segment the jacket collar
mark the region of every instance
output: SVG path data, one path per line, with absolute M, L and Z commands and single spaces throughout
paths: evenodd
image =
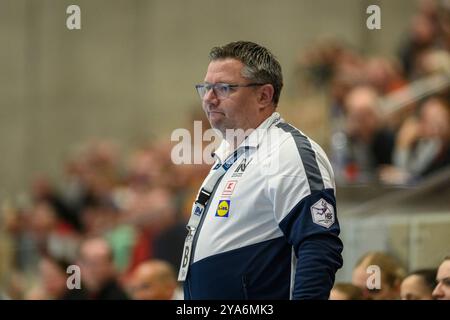
M 244 148 L 250 148 L 248 149 L 257 148 L 264 137 L 267 133 L 268 129 L 273 125 L 283 120 L 278 112 L 273 112 L 271 116 L 264 120 L 257 128 L 252 131 L 236 149 Z M 212 153 L 213 157 L 221 163 L 235 150 L 232 145 L 226 139 L 222 139 L 222 141 L 218 148 Z

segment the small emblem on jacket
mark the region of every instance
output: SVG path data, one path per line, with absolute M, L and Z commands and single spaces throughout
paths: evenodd
M 249 159 L 244 158 L 238 166 L 232 175 L 232 177 L 241 177 L 246 169 L 248 165 L 249 165 L 253 158 Z
M 321 199 L 311 206 L 311 209 L 312 219 L 314 223 L 324 227 L 328 228 L 335 222 L 335 218 L 334 209 L 332 205 L 322 198 Z
M 237 183 L 237 180 L 230 180 L 228 181 L 227 181 L 222 193 L 223 196 L 231 196 Z
M 202 207 L 201 207 L 198 205 L 194 204 L 195 208 L 194 210 L 194 214 L 198 216 L 202 216 L 201 215 L 203 211 Z
M 217 208 L 215 216 L 220 217 L 228 217 L 229 213 L 230 205 L 230 200 L 220 200 Z

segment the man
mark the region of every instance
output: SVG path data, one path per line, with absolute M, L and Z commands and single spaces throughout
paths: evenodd
M 356 175 L 348 178 L 362 182 L 376 178 L 378 170 L 384 166 L 392 163 L 392 157 L 395 141 L 394 134 L 386 126 L 378 109 L 378 94 L 373 87 L 365 85 L 360 85 L 351 90 L 345 99 L 347 126 L 347 132 L 350 142 L 347 155 L 344 156 L 351 161 L 347 164 L 356 168 Z
M 80 267 L 82 281 L 80 290 L 71 290 L 67 298 L 68 299 L 82 300 L 86 299 L 99 300 L 128 300 L 127 295 L 116 279 L 116 271 L 114 266 L 112 249 L 106 240 L 100 237 L 85 239 L 80 246 L 79 253 L 78 264 Z
M 158 260 L 150 260 L 140 264 L 133 273 L 130 284 L 130 294 L 133 300 L 170 300 L 175 298 L 177 285 L 175 272 L 170 264 L 164 261 Z
M 234 42 L 221 47 L 213 48 L 210 54 L 211 60 L 203 83 L 196 86 L 205 112 L 212 127 L 218 130 L 225 138 L 213 155 L 217 160 L 203 184 L 193 208 L 183 253 L 179 276 L 179 280 L 184 282 L 185 299 L 328 299 L 335 277 L 335 273 L 342 265 L 342 243 L 338 237 L 340 231 L 336 213 L 334 177 L 329 161 L 320 147 L 298 130 L 282 120 L 276 110 L 282 86 L 281 65 L 267 49 L 251 42 Z
M 450 300 L 450 256 L 447 256 L 441 264 L 438 269 L 436 280 L 437 281 L 437 285 L 434 290 L 432 294 L 434 299 L 443 300 Z

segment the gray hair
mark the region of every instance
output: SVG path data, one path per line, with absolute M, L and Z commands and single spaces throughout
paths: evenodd
M 255 43 L 246 41 L 238 41 L 236 42 L 232 42 L 220 47 L 215 47 L 211 49 L 209 56 L 212 61 L 221 59 L 232 58 L 241 61 L 244 65 L 242 72 L 242 76 L 254 82 L 262 84 L 271 84 L 274 89 L 274 94 L 271 101 L 277 106 L 283 84 L 282 73 L 281 66 L 274 55 L 267 49 Z

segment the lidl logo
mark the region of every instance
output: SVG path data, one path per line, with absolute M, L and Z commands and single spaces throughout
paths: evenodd
M 220 200 L 217 208 L 215 216 L 220 217 L 228 217 L 229 213 L 230 205 L 230 200 Z

